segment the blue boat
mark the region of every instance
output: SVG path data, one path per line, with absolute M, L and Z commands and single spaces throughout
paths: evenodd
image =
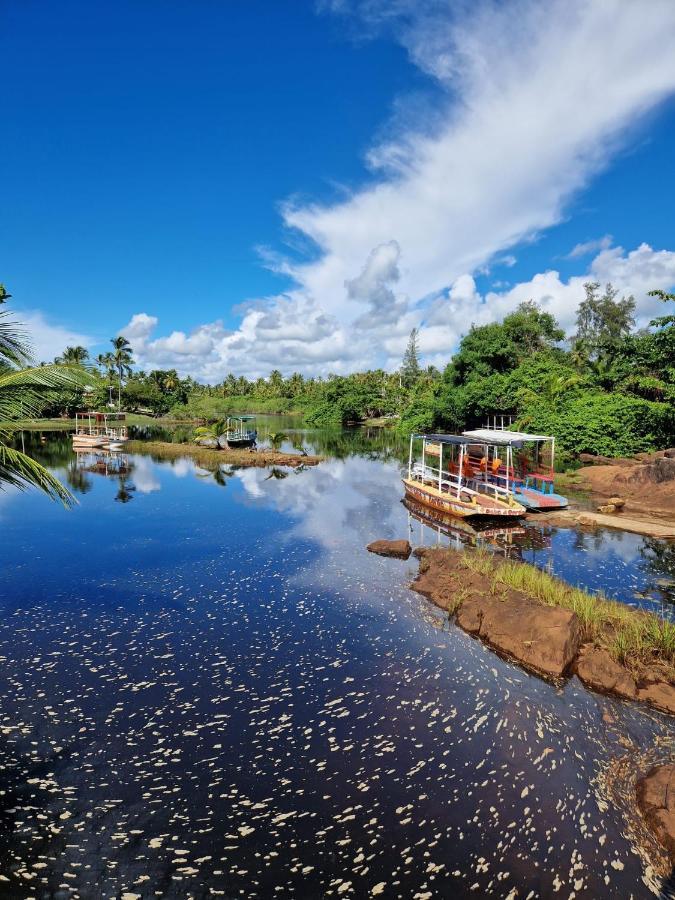
M 227 418 L 225 435 L 227 447 L 233 449 L 253 447 L 256 445 L 257 437 L 257 431 L 253 428 L 249 427 L 249 423 L 253 423 L 256 420 L 254 415 L 234 415 Z
M 490 449 L 491 461 L 486 458 L 485 464 L 492 480 L 510 482 L 514 498 L 520 504 L 530 511 L 549 511 L 567 508 L 568 499 L 554 491 L 554 472 L 555 438 L 551 436 L 488 428 L 463 432 L 465 436 L 486 444 Z M 508 456 L 512 461 L 511 466 L 504 467 L 499 457 L 499 447 L 506 447 L 509 452 Z

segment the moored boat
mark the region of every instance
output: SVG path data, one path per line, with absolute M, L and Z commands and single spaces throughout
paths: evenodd
M 406 497 L 446 514 L 463 518 L 516 518 L 525 514 L 526 510 L 514 497 L 508 483 L 501 485 L 490 480 L 486 469 L 474 466 L 472 459 L 481 453 L 481 459 L 487 457 L 487 447 L 467 437 L 458 435 L 413 435 L 410 440 L 409 460 L 407 477 L 403 479 Z M 421 462 L 413 458 L 416 441 L 421 441 Z
M 555 438 L 551 436 L 491 428 L 484 428 L 463 432 L 466 437 L 488 444 L 488 456 L 499 461 L 493 476 L 496 483 L 502 483 L 509 477 L 515 498 L 530 511 L 548 511 L 567 508 L 568 499 L 554 491 Z M 505 467 L 500 458 L 505 448 L 510 458 Z
M 248 426 L 255 421 L 255 416 L 251 415 L 240 415 L 227 417 L 225 436 L 227 447 L 232 449 L 254 447 L 257 440 L 257 430 Z
M 74 449 L 95 448 L 102 447 L 120 449 L 128 439 L 127 427 L 124 423 L 125 417 L 123 413 L 111 414 L 92 411 L 75 413 L 75 431 L 72 437 L 72 441 Z

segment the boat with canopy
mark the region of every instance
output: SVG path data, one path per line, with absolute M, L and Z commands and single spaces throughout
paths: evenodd
M 113 414 L 91 411 L 75 413 L 75 431 L 72 437 L 73 448 L 92 448 L 105 447 L 109 449 L 120 448 L 128 439 L 128 435 L 124 413 Z
M 491 464 L 493 470 L 492 477 L 495 483 L 510 483 L 516 500 L 529 510 L 536 511 L 562 509 L 567 507 L 568 499 L 554 491 L 555 438 L 551 436 L 491 428 L 483 428 L 464 432 L 464 437 L 481 442 L 488 446 L 488 459 L 499 459 L 499 465 Z M 507 458 L 505 464 L 501 459 L 505 454 Z
M 488 445 L 465 436 L 441 434 L 429 435 L 411 434 L 407 477 L 403 479 L 406 497 L 444 513 L 464 518 L 474 517 L 495 518 L 516 518 L 525 514 L 526 510 L 515 498 L 508 477 L 505 483 L 492 479 L 487 466 Z M 421 459 L 416 459 L 416 449 L 421 441 Z
M 227 417 L 225 438 L 228 447 L 233 449 L 251 447 L 255 446 L 257 439 L 257 430 L 249 426 L 255 421 L 255 415 L 241 415 Z

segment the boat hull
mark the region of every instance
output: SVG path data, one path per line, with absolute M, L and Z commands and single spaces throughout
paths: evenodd
M 106 436 L 90 435 L 76 435 L 73 436 L 72 442 L 74 447 L 80 447 L 84 448 L 89 447 L 102 447 L 107 441 Z
M 471 499 L 471 495 L 467 493 L 463 500 L 461 490 L 459 497 L 439 490 L 411 479 L 403 479 L 406 496 L 416 502 L 430 507 L 440 512 L 460 518 L 504 518 L 513 519 L 524 516 L 527 510 L 516 502 L 511 505 L 504 502 L 489 499 L 485 497 L 480 497 L 480 502 L 475 502 Z
M 564 496 L 554 493 L 546 493 L 530 488 L 516 488 L 514 492 L 514 496 L 518 503 L 525 507 L 530 511 L 548 511 L 567 508 L 568 504 L 568 500 Z

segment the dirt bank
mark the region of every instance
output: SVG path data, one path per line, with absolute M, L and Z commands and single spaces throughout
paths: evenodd
M 569 475 L 561 477 L 560 481 L 565 487 L 589 492 L 598 505 L 606 504 L 609 497 L 618 497 L 625 500 L 625 505 L 618 515 L 630 518 L 633 513 L 636 519 L 646 515 L 668 520 L 669 524 L 675 525 L 675 448 L 651 454 L 641 454 L 631 459 L 612 459 L 584 456 L 584 461 L 591 463 Z
M 130 441 L 125 445 L 125 450 L 132 453 L 146 454 L 158 459 L 172 459 L 189 456 L 205 468 L 213 468 L 221 464 L 231 465 L 237 467 L 286 467 L 315 466 L 322 461 L 324 457 L 284 453 L 270 449 L 252 451 L 248 449 L 236 449 L 215 450 L 199 447 L 193 444 L 176 444 L 167 442 L 147 441 Z

